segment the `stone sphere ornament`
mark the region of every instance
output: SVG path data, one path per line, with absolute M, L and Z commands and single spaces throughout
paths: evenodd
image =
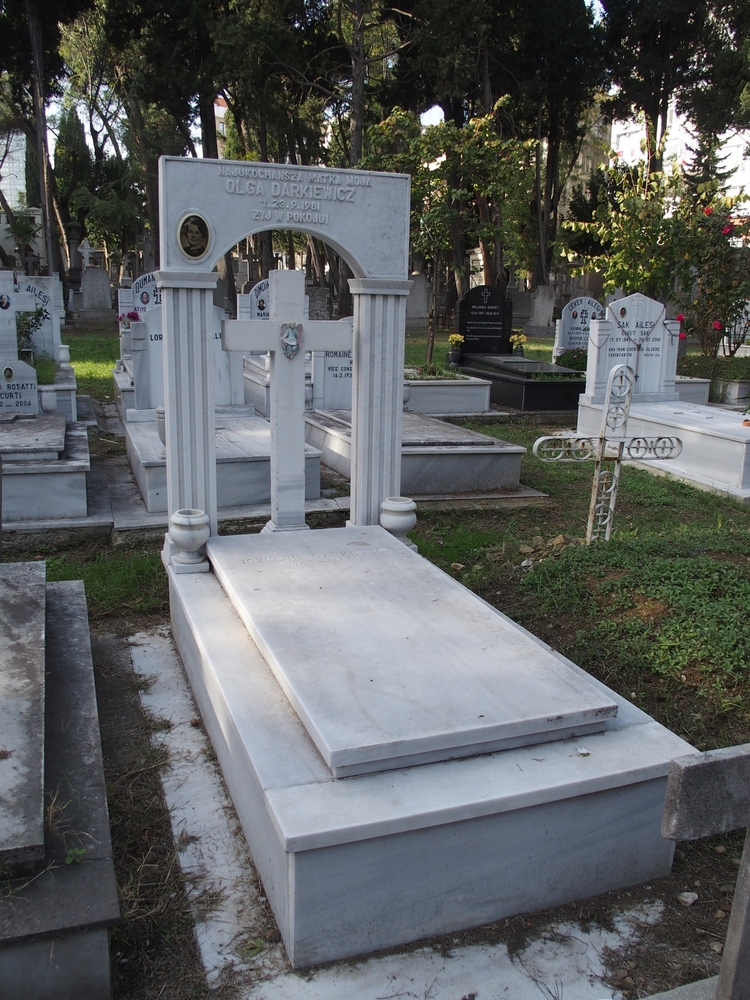
M 417 547 L 407 536 L 408 532 L 413 529 L 416 523 L 416 504 L 412 499 L 405 497 L 390 497 L 381 502 L 380 525 L 409 548 L 417 552 Z
M 175 548 L 172 558 L 173 564 L 183 572 L 198 570 L 206 563 L 205 550 L 205 545 L 210 536 L 209 515 L 200 509 L 183 509 L 175 512 L 170 519 L 169 537 Z

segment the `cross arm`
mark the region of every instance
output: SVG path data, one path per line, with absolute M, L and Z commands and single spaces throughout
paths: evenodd
M 692 840 L 750 826 L 750 744 L 738 746 L 675 758 L 671 763 L 667 786 L 661 836 L 670 840 Z
M 275 351 L 279 349 L 281 323 L 274 320 L 227 320 L 222 323 L 222 346 L 225 351 Z M 302 350 L 307 351 L 340 350 L 350 350 L 352 346 L 353 322 L 351 316 L 338 321 L 306 321 L 302 323 L 303 333 Z

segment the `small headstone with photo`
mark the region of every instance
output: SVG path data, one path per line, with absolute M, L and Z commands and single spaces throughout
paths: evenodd
M 478 286 L 471 289 L 459 303 L 457 324 L 459 332 L 465 339 L 461 349 L 464 354 L 511 354 L 510 340 L 512 321 L 512 304 L 498 288 L 490 286 Z
M 263 279 L 254 285 L 250 292 L 237 295 L 237 318 L 241 320 L 248 320 L 269 319 L 269 279 Z
M 555 340 L 553 348 L 553 360 L 565 352 L 576 349 L 587 351 L 589 346 L 590 325 L 593 320 L 605 320 L 605 309 L 598 300 L 588 296 L 581 296 L 570 300 L 562 310 L 561 318 L 556 321 L 556 327 Z
M 39 401 L 36 371 L 32 366 L 18 359 L 18 348 L 16 326 L 16 312 L 31 311 L 35 308 L 35 300 L 31 294 L 15 292 L 14 276 L 12 271 L 0 271 L 0 414 L 12 413 L 30 415 L 39 413 Z
M 678 400 L 675 383 L 680 323 L 675 320 L 665 319 L 665 306 L 639 292 L 611 303 L 606 310 L 605 319 L 591 321 L 586 386 L 581 402 L 587 404 L 603 404 L 609 373 L 616 365 L 627 365 L 634 371 L 633 402 L 670 402 Z

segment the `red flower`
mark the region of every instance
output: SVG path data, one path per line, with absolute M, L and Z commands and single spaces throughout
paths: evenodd
M 716 320 L 712 322 L 712 326 L 715 331 L 720 331 L 722 328 L 722 324 L 720 321 Z
M 684 322 L 685 318 L 684 314 L 679 314 L 675 317 L 677 321 L 681 323 Z
M 687 334 L 683 332 L 680 332 L 679 337 L 680 340 L 684 340 L 687 339 Z
M 708 216 L 712 214 L 713 212 L 713 207 L 711 206 L 707 206 L 704 210 L 704 214 Z
M 732 225 L 726 225 L 722 230 L 722 234 L 725 235 L 729 234 L 733 229 Z

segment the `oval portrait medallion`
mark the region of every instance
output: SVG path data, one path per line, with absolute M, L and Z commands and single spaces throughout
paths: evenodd
M 195 214 L 190 214 L 181 221 L 178 232 L 178 242 L 182 251 L 188 258 L 196 260 L 203 258 L 208 250 L 210 234 L 208 224 L 202 216 Z

